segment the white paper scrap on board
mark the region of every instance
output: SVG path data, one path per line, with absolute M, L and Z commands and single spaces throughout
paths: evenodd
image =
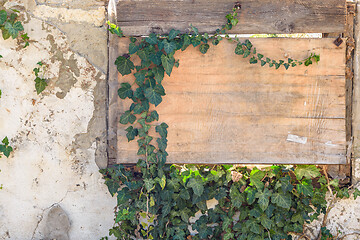
M 302 144 L 306 144 L 307 140 L 307 137 L 301 137 L 296 135 L 290 134 L 289 133 L 286 140 L 290 142 L 293 142 Z

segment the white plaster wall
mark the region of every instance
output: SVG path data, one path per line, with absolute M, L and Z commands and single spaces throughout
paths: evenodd
M 30 46 L 24 49 L 19 49 L 16 40 L 4 40 L 0 37 L 0 53 L 3 57 L 0 62 L 0 87 L 2 94 L 0 101 L 0 138 L 8 136 L 14 151 L 9 158 L 0 158 L 0 184 L 4 185 L 0 193 L 0 239 L 43 239 L 46 214 L 54 204 L 60 205 L 70 220 L 69 239 L 97 239 L 108 234 L 108 229 L 113 225 L 113 209 L 117 201 L 110 196 L 95 161 L 95 154 L 98 147 L 95 137 L 88 133 L 89 127 L 96 110 L 96 105 L 94 93 L 95 88 L 106 82 L 106 61 L 94 64 L 96 58 L 106 58 L 106 31 L 101 31 L 105 20 L 105 8 L 103 2 L 89 0 L 82 10 L 79 5 L 71 9 L 71 1 L 63 1 L 70 9 L 66 8 L 62 4 L 44 1 L 19 1 L 6 1 L 5 7 L 16 7 L 24 12 L 24 27 L 31 40 Z M 88 26 L 87 31 L 94 35 L 94 39 L 103 39 L 96 50 L 101 52 L 96 56 L 91 56 L 91 48 L 86 52 L 74 48 L 72 42 L 77 41 L 86 46 L 86 41 L 73 35 L 69 36 L 61 28 L 67 23 L 67 29 L 75 30 L 79 25 Z M 33 69 L 39 60 L 49 65 L 46 75 L 50 84 L 42 94 L 36 95 Z M 76 139 L 83 134 L 88 144 L 79 144 Z M 106 131 L 99 126 L 97 131 Z

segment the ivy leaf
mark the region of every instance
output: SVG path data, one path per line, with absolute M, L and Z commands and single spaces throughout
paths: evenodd
M 133 124 L 135 122 L 136 118 L 136 116 L 130 113 L 132 112 L 130 110 L 126 110 L 128 111 L 124 111 L 126 112 L 120 116 L 120 123 L 125 125 L 125 124 L 129 123 Z
M 146 89 L 145 90 L 145 96 L 149 101 L 151 103 L 155 105 L 155 107 L 159 105 L 162 101 L 162 97 L 161 96 L 154 88 L 150 87 Z
M 175 42 L 171 41 L 170 42 L 166 39 L 165 39 L 162 41 L 164 45 L 164 49 L 167 54 L 173 53 L 175 51 L 176 47 L 176 46 Z
M 175 63 L 175 59 L 174 59 L 173 55 L 162 55 L 161 57 L 161 61 L 167 75 L 170 76 L 171 73 Z
M 314 165 L 298 165 L 295 170 L 294 172 L 296 176 L 297 179 L 300 180 L 304 177 L 307 179 L 310 179 L 315 178 L 320 176 L 320 172 L 318 168 Z
M 250 60 L 249 59 L 250 64 L 256 64 L 258 61 L 255 57 L 254 55 Z
M 115 192 L 116 193 L 120 186 L 119 187 L 119 182 L 117 181 L 112 180 L 110 179 L 111 180 L 106 180 L 105 183 L 106 184 L 111 195 L 112 196 L 114 196 Z
M 264 183 L 261 181 L 264 177 L 265 176 L 265 172 L 260 170 L 256 168 L 255 168 L 251 171 L 250 176 L 250 181 L 252 185 L 256 186 L 256 188 L 261 190 L 262 191 L 264 187 Z
M 190 178 L 189 182 L 187 183 L 187 187 L 193 189 L 195 195 L 200 196 L 201 196 L 204 191 L 204 187 L 202 182 L 201 179 Z
M 145 78 L 145 74 L 142 72 L 138 72 L 134 73 L 135 78 L 136 78 L 135 82 L 136 82 L 138 86 L 142 86 L 144 82 Z
M 255 220 L 251 219 L 247 221 L 246 222 L 247 229 L 248 227 L 250 231 L 256 234 L 260 234 L 260 226 Z
M 148 179 L 144 179 L 144 184 L 147 191 L 150 192 L 155 188 L 155 183 L 154 179 L 150 178 L 146 178 Z
M 171 208 L 172 208 L 171 204 L 169 202 L 165 202 L 162 208 L 162 216 L 165 217 L 171 212 Z
M 287 210 L 290 209 L 291 205 L 291 196 L 287 194 L 279 193 L 274 193 L 271 198 L 271 202 L 275 204 L 280 207 L 287 209 Z
M 166 123 L 161 123 L 161 124 L 155 127 L 156 133 L 157 131 L 162 138 L 166 138 L 167 136 L 167 132 L 168 134 L 167 130 L 168 126 Z
M 232 187 L 231 185 L 230 192 L 230 197 L 232 205 L 233 206 L 237 208 L 239 208 L 243 205 L 242 204 L 245 200 L 244 196 L 243 196 L 235 186 L 234 184 Z
M 267 229 L 271 229 L 273 224 L 273 221 L 266 216 L 266 214 L 264 214 L 260 217 L 260 221 L 262 226 Z
M 118 89 L 118 96 L 122 99 L 124 99 L 128 97 L 128 98 L 132 98 L 133 96 L 133 92 L 131 88 L 131 85 L 128 83 L 121 83 L 121 88 Z
M 199 48 L 199 49 L 202 54 L 206 54 L 206 53 L 208 50 L 210 46 L 208 45 L 210 44 L 201 44 Z
M 134 128 L 132 127 L 134 126 L 130 126 L 126 129 L 127 133 L 126 135 L 129 143 L 131 140 L 135 140 L 134 139 L 138 134 L 138 129 Z
M 43 91 L 44 91 L 47 85 L 48 85 L 46 81 L 46 79 L 41 79 L 43 78 L 36 77 L 35 82 L 35 87 L 37 94 L 39 94 Z
M 183 46 L 181 48 L 182 51 L 186 50 L 187 47 L 191 44 L 191 40 L 189 36 L 186 34 L 184 34 L 183 37 Z
M 254 202 L 256 199 L 256 190 L 249 187 L 244 191 L 247 193 L 247 197 L 246 199 L 248 204 L 250 204 L 254 203 Z
M 261 66 L 264 66 L 266 63 L 266 61 L 262 60 L 261 61 Z
M 181 218 L 184 222 L 188 223 L 189 217 L 188 212 L 187 214 L 188 208 L 184 208 L 182 209 L 181 209 L 179 213 Z
M 129 54 L 133 54 L 137 52 L 139 50 L 139 46 L 134 43 L 131 42 L 129 45 Z
M 162 66 L 159 66 L 154 68 L 153 67 L 152 71 L 154 75 L 155 81 L 156 79 L 156 82 L 160 84 L 162 81 L 164 77 L 164 73 L 165 71 L 163 67 Z
M 171 29 L 168 35 L 168 39 L 171 40 L 175 38 L 180 32 L 181 31 L 177 30 Z
M 312 197 L 313 195 L 313 189 L 312 185 L 306 182 L 307 181 L 302 181 L 302 183 L 296 185 L 296 186 L 298 193 L 302 194 L 306 196 Z
M 120 205 L 126 202 L 131 199 L 131 197 L 129 189 L 126 187 L 123 188 L 119 191 L 117 193 L 117 204 Z
M 242 44 L 239 43 L 236 47 L 235 50 L 235 54 L 239 55 L 243 55 L 244 53 L 244 51 L 242 47 Z
M 3 25 L 5 22 L 7 18 L 7 12 L 5 10 L 1 10 L 0 13 L 0 25 Z
M 150 45 L 154 45 L 158 43 L 158 40 L 156 34 L 152 33 L 150 33 L 149 37 L 148 37 L 145 39 L 147 43 L 152 44 Z
M 116 59 L 115 64 L 117 66 L 117 70 L 122 74 L 122 76 L 130 74 L 131 72 L 135 67 L 133 62 L 128 58 L 124 56 L 120 56 Z
M 6 22 L 4 26 L 5 26 L 5 28 L 12 37 L 14 39 L 18 36 L 18 32 L 21 31 L 25 30 L 24 29 L 20 21 L 18 21 L 13 24 L 9 23 L 11 22 Z
M 165 138 L 159 138 L 157 139 L 158 147 L 161 151 L 165 151 L 167 147 L 167 139 Z
M 360 190 L 356 188 L 355 189 L 353 195 L 354 195 L 354 199 L 355 201 L 357 197 L 360 196 Z
M 266 188 L 265 187 L 264 192 L 259 192 L 255 195 L 260 199 L 258 199 L 258 203 L 262 211 L 265 211 L 267 208 L 269 204 L 269 198 L 271 195 L 271 191 L 270 191 Z

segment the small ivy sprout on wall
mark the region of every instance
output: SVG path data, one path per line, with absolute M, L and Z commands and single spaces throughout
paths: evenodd
M 20 33 L 20 38 L 24 45 L 24 49 L 25 47 L 29 46 L 29 38 L 27 34 L 28 33 L 21 33 L 25 30 L 21 22 L 17 20 L 19 11 L 17 10 L 12 9 L 10 13 L 6 12 L 8 11 L 2 10 L 0 12 L 0 29 L 1 29 L 4 40 L 9 39 L 11 36 L 13 40 L 14 39 L 18 38 L 18 37 Z
M 47 80 L 44 76 L 46 71 L 47 66 L 42 62 L 41 61 L 37 63 L 38 67 L 34 68 L 33 71 L 34 72 L 36 77 L 34 81 L 35 81 L 35 88 L 38 95 L 45 90 L 45 89 L 48 84 L 47 85 Z

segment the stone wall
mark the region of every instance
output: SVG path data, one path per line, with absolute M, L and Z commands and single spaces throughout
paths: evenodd
M 4 185 L 0 193 L 0 239 L 97 239 L 106 235 L 113 222 L 113 210 L 117 199 L 111 198 L 97 169 L 106 167 L 107 162 L 106 149 L 106 109 L 108 56 L 107 51 L 106 12 L 107 2 L 98 0 L 0 0 L 0 4 L 7 8 L 14 8 L 22 11 L 25 30 L 29 35 L 31 40 L 30 46 L 24 49 L 19 49 L 16 40 L 0 40 L 0 54 L 4 57 L 0 62 L 0 87 L 2 94 L 0 101 L 0 138 L 8 136 L 14 151 L 9 158 L 0 158 L 0 184 Z M 356 201 L 348 199 L 336 201 L 328 217 L 328 227 L 335 233 L 339 230 L 344 234 L 360 232 L 360 197 Z M 35 90 L 33 69 L 40 60 L 49 66 L 45 76 L 49 79 L 49 85 L 42 94 L 37 95 Z M 319 229 L 320 221 L 307 228 L 308 235 L 315 239 Z M 360 160 L 356 160 L 353 169 L 354 182 L 359 179 L 358 165 Z M 345 239 L 360 239 L 360 234 L 347 236 Z

